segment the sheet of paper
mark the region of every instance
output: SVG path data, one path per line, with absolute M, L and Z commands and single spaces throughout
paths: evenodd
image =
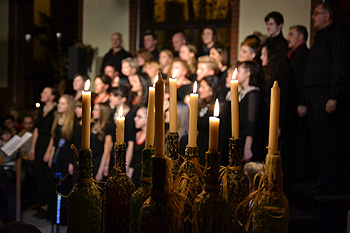
M 7 156 L 11 156 L 14 153 L 27 141 L 32 137 L 32 134 L 28 132 L 27 132 L 21 137 L 20 137 L 17 135 L 13 136 L 1 149 Z

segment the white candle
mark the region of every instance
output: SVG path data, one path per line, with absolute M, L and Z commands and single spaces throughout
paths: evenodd
M 90 133 L 91 113 L 91 93 L 89 90 L 90 84 L 90 80 L 86 80 L 84 89 L 82 92 L 82 122 L 81 149 L 85 150 L 90 148 Z
M 214 116 L 209 118 L 209 147 L 208 151 L 212 153 L 217 153 L 218 151 L 218 147 L 219 129 L 220 119 L 218 118 L 219 114 L 219 102 L 217 98 L 215 103 L 214 110 Z
M 164 83 L 161 76 L 161 72 L 159 72 L 157 82 L 155 82 L 155 155 L 160 156 L 165 156 L 164 153 L 165 133 L 165 129 L 164 102 L 164 90 L 165 88 Z
M 172 78 L 169 78 L 169 91 L 170 99 L 169 108 L 170 118 L 169 132 L 177 132 L 177 81 L 176 76 L 177 70 L 175 69 L 173 73 L 173 74 Z
M 271 87 L 270 112 L 270 116 L 269 133 L 269 137 L 268 154 L 275 154 L 278 150 L 278 138 L 279 120 L 280 100 L 280 89 L 277 81 L 275 81 L 272 88 Z
M 153 87 L 149 87 L 149 96 L 148 105 L 147 116 L 146 135 L 146 143 L 145 145 L 146 149 L 149 149 L 154 146 L 154 140 L 155 116 L 155 88 Z
M 116 128 L 116 144 L 119 145 L 123 144 L 124 142 L 124 137 L 125 121 L 125 117 L 123 115 L 123 107 L 122 105 L 119 109 L 119 113 L 117 117 Z
M 196 93 L 197 91 L 197 82 L 195 82 L 193 88 L 193 93 L 190 94 L 190 108 L 189 129 L 188 146 L 191 147 L 196 147 L 197 133 L 197 128 L 198 108 L 198 94 Z
M 239 138 L 239 110 L 238 91 L 238 80 L 236 79 L 237 73 L 237 68 L 236 68 L 233 73 L 231 83 L 231 120 L 232 138 L 237 139 Z

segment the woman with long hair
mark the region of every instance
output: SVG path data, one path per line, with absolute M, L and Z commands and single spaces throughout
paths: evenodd
M 196 55 L 197 51 L 195 46 L 191 44 L 188 43 L 181 46 L 179 52 L 179 57 L 187 63 L 189 72 L 188 77 L 191 80 L 195 80 L 195 76 L 197 67 L 197 62 Z
M 82 97 L 82 92 L 84 88 L 85 83 L 89 78 L 87 74 L 83 73 L 78 73 L 74 76 L 73 83 L 73 90 L 75 91 L 74 100 L 75 101 L 81 101 Z
M 162 70 L 162 75 L 163 79 L 166 79 L 167 76 L 170 71 L 171 67 L 171 64 L 173 60 L 173 55 L 171 51 L 167 49 L 163 49 L 159 54 L 159 58 L 158 60 Z
M 77 157 L 71 149 L 70 146 L 80 140 L 76 138 L 76 131 L 74 103 L 73 97 L 69 95 L 64 95 L 58 100 L 57 113 L 52 124 L 50 141 L 44 157 L 44 162 L 47 162 L 53 173 L 54 184 L 56 184 L 68 173 L 69 175 L 64 182 L 59 185 L 57 191 L 63 193 L 67 193 L 73 188 L 73 178 L 74 168 L 73 164 L 77 163 Z M 62 224 L 66 224 L 67 220 L 67 216 L 65 210 L 67 206 L 65 198 L 61 203 L 61 214 L 60 219 Z M 57 219 L 55 218 L 56 208 L 56 200 L 51 203 L 52 209 L 51 207 L 52 220 Z M 54 189 L 52 191 L 52 200 L 56 199 L 57 196 Z
M 189 69 L 186 62 L 185 61 L 180 59 L 181 58 L 175 58 L 171 66 L 171 71 L 172 75 L 175 71 L 176 74 L 177 84 L 177 100 L 183 102 L 184 102 L 185 98 L 185 96 L 192 92 L 192 82 L 188 79 L 189 73 Z
M 94 81 L 94 88 L 96 96 L 93 99 L 93 103 L 95 104 L 100 103 L 104 103 L 108 104 L 110 93 L 109 95 L 109 90 L 111 86 L 111 79 L 108 75 L 103 74 L 103 75 L 97 75 Z
M 132 105 L 135 110 L 136 111 L 139 107 L 144 105 L 147 103 L 148 99 L 148 94 L 149 88 L 151 85 L 151 80 L 149 76 L 145 73 L 140 73 L 142 74 L 136 74 L 132 76 L 129 76 L 129 82 L 131 86 L 131 91 L 134 95 L 134 96 L 132 100 Z
M 223 79 L 227 76 L 228 62 L 228 49 L 223 46 L 216 44 L 209 50 L 209 57 L 211 57 L 216 63 L 219 69 L 219 71 L 217 74 L 218 78 L 220 79 L 224 78 Z
M 93 176 L 96 180 L 101 181 L 103 177 L 103 172 L 107 157 L 111 155 L 110 154 L 113 144 L 111 135 L 106 133 L 106 129 L 110 119 L 110 107 L 105 104 L 95 104 L 92 113 L 92 121 L 93 119 L 91 130 L 91 141 L 90 148 L 93 153 L 93 160 L 92 158 L 93 166 Z

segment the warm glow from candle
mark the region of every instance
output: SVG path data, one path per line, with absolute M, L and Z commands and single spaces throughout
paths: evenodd
M 218 99 L 216 99 L 214 107 L 214 112 L 213 116 L 216 117 L 220 116 L 219 115 L 219 103 Z
M 90 80 L 88 79 L 85 83 L 84 87 L 84 91 L 88 91 L 90 87 Z
M 118 114 L 120 118 L 121 117 L 123 116 L 123 104 L 119 109 L 118 113 L 119 112 Z
M 158 80 L 158 75 L 156 75 L 156 78 L 155 76 L 153 87 L 155 88 L 156 83 Z
M 237 69 L 236 67 L 232 75 L 232 80 L 237 80 L 236 76 L 237 78 Z
M 40 103 L 36 103 L 35 105 L 37 109 L 38 108 L 40 107 Z
M 193 93 L 197 93 L 197 81 L 195 81 L 193 87 Z
M 174 69 L 172 76 L 172 78 L 176 78 L 177 76 L 178 70 L 176 69 Z

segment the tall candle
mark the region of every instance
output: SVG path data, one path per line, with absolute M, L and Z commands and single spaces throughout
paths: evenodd
M 197 91 L 197 82 L 195 82 L 193 88 L 193 93 L 190 94 L 190 110 L 189 127 L 188 146 L 191 147 L 196 147 L 197 143 L 196 144 L 197 136 L 197 129 L 198 109 L 198 94 L 196 93 Z
M 210 117 L 209 120 L 209 147 L 208 151 L 212 153 L 214 153 L 218 152 L 218 147 L 219 129 L 220 119 L 218 118 L 219 114 L 219 102 L 217 98 L 215 103 L 214 110 L 214 116 Z
M 90 134 L 91 114 L 91 92 L 89 91 L 90 85 L 90 80 L 86 80 L 84 89 L 82 92 L 82 126 L 81 145 L 81 149 L 85 150 L 90 148 Z
M 162 156 L 164 156 L 165 131 L 164 118 L 164 90 L 165 88 L 164 83 L 161 76 L 161 71 L 159 71 L 157 83 L 156 81 L 155 86 L 155 155 Z
M 116 120 L 116 144 L 119 145 L 123 144 L 124 143 L 124 139 L 125 121 L 125 117 L 123 115 L 123 107 L 122 105 L 119 109 L 119 113 Z
M 239 138 L 239 110 L 238 91 L 238 80 L 236 79 L 237 73 L 237 68 L 236 68 L 233 73 L 231 83 L 231 122 L 232 138 L 237 139 Z
M 169 105 L 170 121 L 169 132 L 177 132 L 177 87 L 176 72 L 177 70 L 175 69 L 173 73 L 173 74 L 172 78 L 169 78 L 169 87 L 170 101 Z
M 280 101 L 280 89 L 277 81 L 275 81 L 272 88 L 271 89 L 270 110 L 270 114 L 269 133 L 269 137 L 268 154 L 275 154 L 278 150 L 278 137 L 279 121 Z
M 154 132 L 155 124 L 155 88 L 153 87 L 149 87 L 149 96 L 148 103 L 147 116 L 146 135 L 146 140 L 145 145 L 146 149 L 149 149 L 154 146 L 154 136 L 155 130 Z

